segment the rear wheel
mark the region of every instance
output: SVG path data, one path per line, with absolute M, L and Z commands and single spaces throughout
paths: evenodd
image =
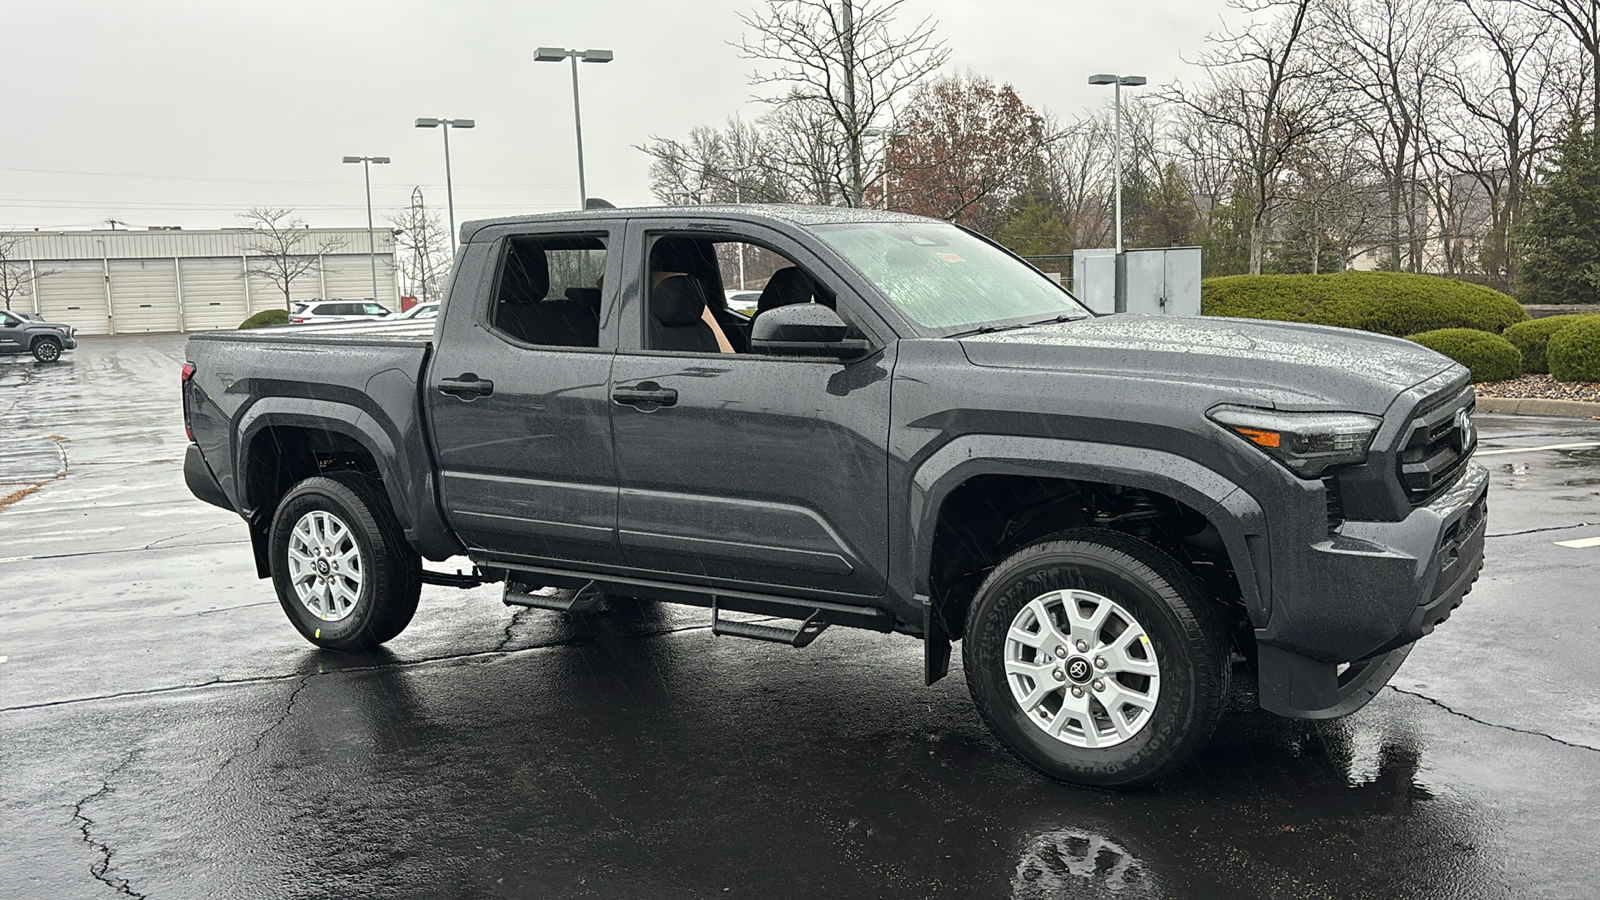
M 998 565 L 981 586 L 969 613 L 963 648 L 966 677 L 979 712 L 996 735 L 1024 762 L 1047 775 L 1073 783 L 1118 788 L 1145 785 L 1172 773 L 1208 740 L 1227 698 L 1227 642 L 1197 584 L 1177 562 L 1153 545 L 1114 531 L 1085 529 L 1063 533 L 1018 551 Z
M 379 483 L 352 472 L 338 472 L 302 480 L 284 498 L 274 516 L 268 540 L 273 582 L 282 607 L 295 627 L 312 643 L 331 650 L 368 650 L 397 636 L 412 619 L 421 591 L 421 558 L 406 544 L 401 528 Z
M 50 337 L 42 337 L 35 340 L 32 345 L 31 350 L 36 360 L 43 362 L 52 362 L 58 360 L 62 351 L 61 343 L 57 339 Z

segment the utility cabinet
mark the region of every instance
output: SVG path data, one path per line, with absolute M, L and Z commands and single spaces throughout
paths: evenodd
M 1075 294 L 1092 310 L 1098 313 L 1127 312 L 1157 315 L 1199 316 L 1200 312 L 1201 250 L 1197 246 L 1126 250 L 1120 256 L 1112 249 L 1092 249 L 1076 251 L 1073 256 Z

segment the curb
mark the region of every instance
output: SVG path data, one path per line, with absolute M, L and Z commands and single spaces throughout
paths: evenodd
M 1481 413 L 1580 418 L 1600 418 L 1600 402 L 1536 398 L 1513 398 L 1479 397 L 1476 401 L 1476 412 Z

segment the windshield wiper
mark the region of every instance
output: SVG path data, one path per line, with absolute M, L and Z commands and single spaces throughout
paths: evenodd
M 992 333 L 1026 327 L 1030 323 L 1014 323 L 1016 324 L 998 325 L 986 325 L 980 326 L 964 331 L 948 335 L 951 338 L 958 338 L 968 336 Z

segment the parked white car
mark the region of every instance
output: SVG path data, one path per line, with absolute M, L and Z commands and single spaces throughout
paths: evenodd
M 300 324 L 323 323 L 341 321 L 357 321 L 367 319 L 380 319 L 390 315 L 390 311 L 381 304 L 370 301 L 352 301 L 337 299 L 330 300 L 316 300 L 294 304 L 289 319 L 290 324 Z
M 440 304 L 436 301 L 431 301 L 416 304 L 404 311 L 390 314 L 384 318 L 391 321 L 408 320 L 433 319 L 438 316 Z

